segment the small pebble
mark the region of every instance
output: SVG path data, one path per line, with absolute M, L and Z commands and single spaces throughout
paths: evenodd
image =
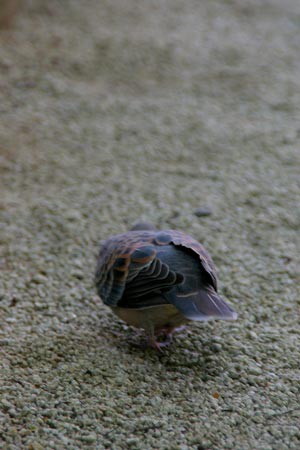
M 201 207 L 199 208 L 198 208 L 193 212 L 195 216 L 199 217 L 203 217 L 208 216 L 212 214 L 212 210 L 210 208 L 206 207 Z

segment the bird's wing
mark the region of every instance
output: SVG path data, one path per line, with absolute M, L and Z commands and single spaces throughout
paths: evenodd
M 105 242 L 101 249 L 96 274 L 96 283 L 98 292 L 104 303 L 110 306 L 139 307 L 149 306 L 144 301 L 147 296 L 152 297 L 157 293 L 161 291 L 170 289 L 183 281 L 183 276 L 173 271 L 157 257 L 156 245 L 152 244 L 155 233 L 147 231 L 134 231 L 121 235 L 115 236 Z M 161 301 L 157 295 L 157 301 L 161 303 L 165 303 L 162 297 Z M 149 305 L 154 303 L 149 301 Z
M 168 302 L 172 304 L 187 318 L 193 320 L 208 320 L 214 318 L 231 320 L 236 318 L 236 313 L 217 293 L 196 254 L 188 248 L 182 246 L 172 245 L 157 246 L 157 254 L 161 261 L 172 267 L 173 270 L 182 274 L 184 278 L 184 282 L 169 291 L 165 292 L 163 296 Z
M 212 286 L 217 292 L 217 276 L 215 267 L 213 262 L 210 256 L 205 249 L 200 243 L 190 236 L 181 231 L 175 230 L 165 230 L 155 234 L 154 242 L 158 245 L 167 245 L 172 243 L 176 246 L 180 246 L 193 251 L 196 256 L 198 257 L 201 264 Z

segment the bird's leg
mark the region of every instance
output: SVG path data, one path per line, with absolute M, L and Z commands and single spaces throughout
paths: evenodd
M 148 345 L 153 348 L 160 352 L 162 352 L 163 343 L 161 343 L 157 341 L 153 323 L 149 322 L 147 323 L 147 327 L 145 327 L 146 332 L 148 336 Z

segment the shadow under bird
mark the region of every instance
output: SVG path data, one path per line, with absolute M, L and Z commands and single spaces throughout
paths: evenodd
M 97 266 L 95 279 L 98 293 L 104 303 L 110 307 L 116 315 L 132 326 L 144 329 L 149 337 L 149 345 L 159 350 L 170 342 L 174 331 L 190 321 L 206 321 L 212 319 L 235 320 L 238 314 L 217 294 L 217 279 L 215 267 L 210 256 L 201 244 L 185 233 L 177 230 L 168 230 L 158 231 L 150 223 L 139 223 L 126 233 L 113 236 L 104 242 L 100 250 Z M 158 342 L 158 337 L 163 335 L 167 339 L 163 342 Z

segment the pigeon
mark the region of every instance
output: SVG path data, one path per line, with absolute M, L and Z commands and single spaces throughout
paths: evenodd
M 96 269 L 95 281 L 98 294 L 104 303 L 109 306 L 116 315 L 131 326 L 144 329 L 148 337 L 148 342 L 150 346 L 160 350 L 171 342 L 174 331 L 191 321 L 205 321 L 213 319 L 235 320 L 238 314 L 217 294 L 217 279 L 215 266 L 209 254 L 199 242 L 190 236 L 179 230 L 158 230 L 150 223 L 138 223 L 128 232 L 110 237 L 101 246 Z M 159 342 L 159 336 L 165 336 L 165 341 Z

